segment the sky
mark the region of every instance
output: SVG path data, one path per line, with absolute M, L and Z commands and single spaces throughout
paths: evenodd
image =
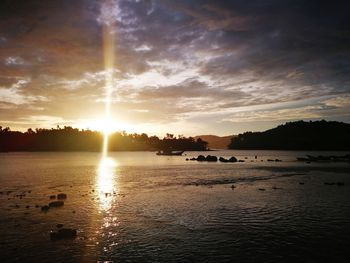
M 248 131 L 261 131 L 289 121 L 323 119 L 350 122 L 350 1 L 294 0 L 214 0 L 73 0 L 3 0 L 0 4 L 0 126 L 9 127 L 13 130 L 25 130 L 29 128 L 49 128 L 66 125 L 81 128 L 100 129 L 108 125 L 114 129 L 153 135 L 180 134 L 188 136 L 203 134 L 230 135 Z M 106 25 L 111 29 L 114 45 L 113 55 L 115 68 L 107 70 L 105 66 L 103 29 Z M 111 101 L 111 120 L 105 120 L 106 89 L 106 76 L 113 74 Z

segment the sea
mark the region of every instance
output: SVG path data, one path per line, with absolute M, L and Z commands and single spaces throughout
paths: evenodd
M 72 153 L 54 153 L 50 152 L 30 153 L 0 153 L 0 262 L 306 262 L 350 262 L 350 163 L 333 163 L 327 162 L 311 163 L 299 162 L 295 158 L 309 155 L 343 155 L 349 152 L 251 151 L 220 150 L 207 152 L 185 152 L 183 156 L 157 156 L 155 152 L 113 152 L 104 157 L 99 153 L 76 152 Z M 186 161 L 201 154 L 228 158 L 233 156 L 242 161 L 235 163 Z M 53 240 L 49 237 L 52 232 L 57 232 L 62 225 L 66 228 L 77 229 L 76 238 Z M 59 193 L 65 193 L 67 197 L 62 207 L 52 207 L 47 211 L 42 211 L 41 207 L 55 201 Z

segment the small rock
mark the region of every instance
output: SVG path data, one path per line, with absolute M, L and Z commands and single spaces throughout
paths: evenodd
M 306 183 L 302 182 L 299 182 L 299 185 L 304 185 Z
M 56 227 L 58 228 L 62 228 L 63 226 L 63 224 L 57 224 Z
M 48 198 L 52 199 L 56 199 L 56 195 L 50 195 L 50 197 Z
M 26 207 L 27 209 L 31 207 L 29 206 L 28 204 Z
M 337 182 L 337 186 L 344 186 L 346 184 L 343 182 Z
M 267 189 L 261 188 L 257 189 L 260 191 L 265 191 Z
M 186 161 L 189 161 L 189 158 L 186 158 Z

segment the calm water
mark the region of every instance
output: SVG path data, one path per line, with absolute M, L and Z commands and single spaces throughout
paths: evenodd
M 100 261 L 127 262 L 326 262 L 349 262 L 350 226 L 350 163 L 326 164 L 307 164 L 296 162 L 296 156 L 303 156 L 305 152 L 248 151 L 216 151 L 209 154 L 228 157 L 234 155 L 246 161 L 242 163 L 208 163 L 186 162 L 185 158 L 195 156 L 201 153 L 191 152 L 188 156 L 176 157 L 156 156 L 153 152 L 121 153 L 111 153 L 110 159 L 102 161 L 98 153 L 14 153 L 0 154 L 0 247 L 0 262 L 95 262 Z M 50 241 L 49 230 L 55 230 L 58 223 L 79 230 L 76 240 Z M 50 195 L 62 192 L 68 195 L 64 207 L 51 209 L 46 214 L 34 206 L 48 204 Z M 344 182 L 345 186 L 327 185 L 323 182 Z M 266 161 L 275 158 L 283 159 L 280 163 Z M 22 199 L 15 196 L 24 193 Z M 232 183 L 237 187 L 232 190 Z

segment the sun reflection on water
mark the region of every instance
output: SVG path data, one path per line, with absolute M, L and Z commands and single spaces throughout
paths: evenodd
M 99 205 L 102 211 L 107 211 L 111 208 L 114 198 L 117 194 L 116 178 L 116 172 L 117 164 L 112 158 L 108 157 L 103 157 L 99 164 L 98 171 L 97 183 L 97 187 L 99 192 L 99 200 L 100 204 Z

